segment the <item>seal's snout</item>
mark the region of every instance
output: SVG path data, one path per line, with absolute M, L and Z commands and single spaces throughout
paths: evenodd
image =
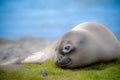
M 58 59 L 55 63 L 56 65 L 61 67 L 70 65 L 72 62 L 72 61 L 69 57 L 65 56 L 63 57 Z

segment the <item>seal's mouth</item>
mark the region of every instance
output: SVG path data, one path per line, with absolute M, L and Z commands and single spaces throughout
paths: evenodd
M 69 63 L 62 65 L 58 65 L 61 67 L 66 67 L 72 64 L 72 61 L 69 62 Z

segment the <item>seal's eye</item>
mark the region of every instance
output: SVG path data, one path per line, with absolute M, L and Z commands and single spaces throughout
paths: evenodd
M 68 50 L 72 47 L 69 45 L 67 45 L 67 47 L 66 45 L 64 49 Z
M 67 53 L 71 51 L 72 49 L 72 45 L 70 44 L 68 44 L 64 46 L 63 51 L 65 53 Z

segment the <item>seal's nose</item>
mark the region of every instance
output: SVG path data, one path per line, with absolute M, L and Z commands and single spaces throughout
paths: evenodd
M 67 66 L 67 63 L 68 65 L 71 61 L 71 59 L 69 57 L 65 56 L 61 58 L 56 61 L 55 64 L 59 66 Z

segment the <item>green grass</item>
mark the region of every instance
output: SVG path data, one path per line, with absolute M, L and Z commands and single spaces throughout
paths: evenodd
M 120 58 L 119 58 L 115 60 L 110 62 L 103 63 L 99 63 L 89 66 L 79 69 L 75 70 L 65 69 L 58 68 L 54 63 L 53 61 L 48 61 L 45 63 L 41 65 L 39 64 L 22 64 L 22 65 L 27 67 L 26 69 L 10 71 L 7 71 L 0 69 L 0 80 L 120 80 Z M 48 76 L 43 77 L 41 73 L 42 73 L 43 69 L 44 70 L 48 73 Z

